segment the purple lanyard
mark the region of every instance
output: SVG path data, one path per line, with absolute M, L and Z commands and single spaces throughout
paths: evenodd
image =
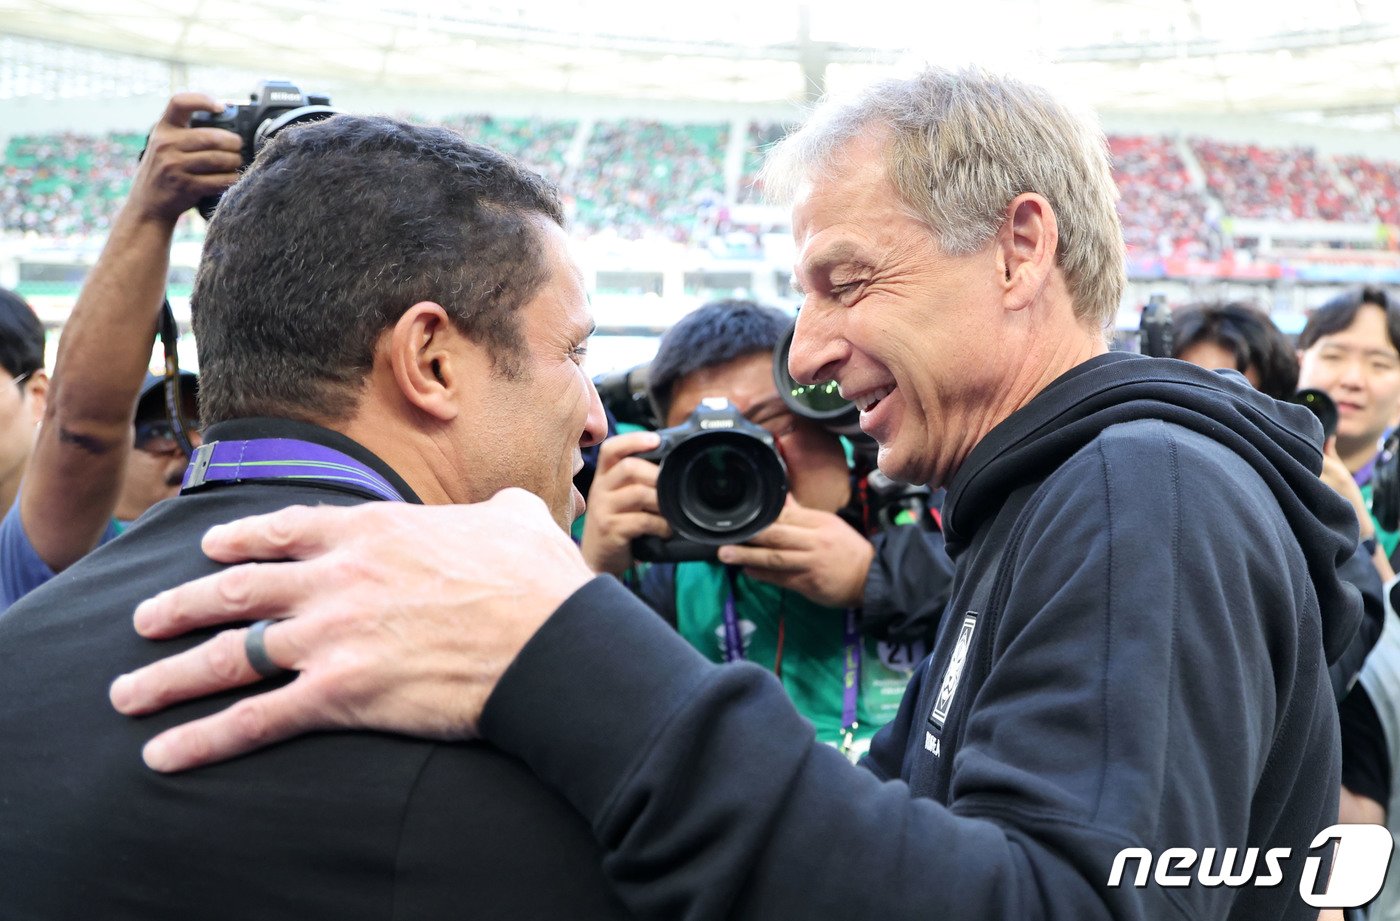
M 854 740 L 854 733 L 858 726 L 857 709 L 861 671 L 860 639 L 857 627 L 855 610 L 849 607 L 845 611 L 843 635 L 843 698 L 842 713 L 843 751 L 848 749 Z M 744 660 L 744 651 L 737 610 L 736 571 L 733 567 L 725 567 L 728 589 L 723 608 L 724 658 L 726 663 Z
M 728 590 L 723 609 L 724 647 L 724 659 L 726 663 L 744 660 L 744 650 L 738 620 L 736 600 L 736 573 L 733 567 L 726 566 L 725 570 L 728 586 Z
M 207 442 L 196 450 L 185 473 L 181 492 L 194 490 L 212 483 L 227 483 L 257 480 L 292 480 L 329 485 L 375 499 L 390 501 L 405 501 L 396 488 L 378 472 L 340 451 L 308 441 L 284 438 L 261 438 L 248 440 Z
M 1372 457 L 1365 465 L 1354 473 L 1353 477 L 1358 487 L 1363 487 L 1369 483 L 1373 476 L 1379 454 Z
M 842 712 L 843 752 L 849 749 L 854 740 L 854 733 L 858 726 L 857 705 L 861 675 L 860 641 L 856 623 L 856 616 L 854 608 L 846 608 L 843 642 L 843 708 Z

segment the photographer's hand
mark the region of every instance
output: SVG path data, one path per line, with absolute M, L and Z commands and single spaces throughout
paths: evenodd
M 147 370 L 168 275 L 170 250 L 177 219 L 203 196 L 222 190 L 236 180 L 242 161 L 240 137 L 222 129 L 189 129 L 189 120 L 196 110 L 222 111 L 220 102 L 204 94 L 180 93 L 171 98 L 159 122 L 153 128 L 128 197 L 116 215 L 102 253 L 86 279 L 60 340 L 44 423 L 39 432 L 20 498 L 21 521 L 36 552 L 53 571 L 61 571 L 95 547 L 116 509 L 123 472 L 131 446 L 134 403 Z
M 755 578 L 796 591 L 815 602 L 833 607 L 853 607 L 861 605 L 866 581 L 875 552 L 872 543 L 835 514 L 803 507 L 790 494 L 783 510 L 776 522 L 743 545 L 730 545 L 719 548 L 720 562 L 743 566 L 746 572 Z
M 233 132 L 218 128 L 190 128 L 190 119 L 197 112 L 221 112 L 225 106 L 211 96 L 198 93 L 180 93 L 171 98 L 164 114 L 151 131 L 127 200 L 118 219 L 147 220 L 173 228 L 179 217 L 204 197 L 221 192 L 235 182 L 243 164 L 241 138 Z
M 608 439 L 600 445 L 597 470 L 587 500 L 587 511 L 581 543 L 584 559 L 595 572 L 619 576 L 632 564 L 631 541 L 646 534 L 668 539 L 672 535 L 669 525 L 659 512 L 656 488 L 658 467 L 655 463 L 630 456 L 658 447 L 659 438 L 654 432 L 631 432 Z
M 508 488 L 486 502 L 463 506 L 427 506 L 379 502 L 350 507 L 294 507 L 210 529 L 201 547 L 215 561 L 291 560 L 235 566 L 163 593 L 137 607 L 134 619 L 138 633 L 156 640 L 213 625 L 267 618 L 280 620 L 263 633 L 271 660 L 301 673 L 289 685 L 242 699 L 223 711 L 164 732 L 147 744 L 143 754 L 150 767 L 171 772 L 223 760 L 312 730 L 336 728 L 371 728 L 439 739 L 472 739 L 486 702 L 510 662 L 559 605 L 594 576 L 538 496 Z M 225 630 L 203 644 L 116 679 L 109 694 L 115 708 L 128 716 L 150 713 L 180 701 L 250 684 L 261 679 L 246 659 L 243 629 Z
M 1336 491 L 1351 504 L 1357 518 L 1360 538 L 1364 540 L 1376 538 L 1375 526 L 1359 486 L 1338 453 L 1336 447 L 1336 440 L 1334 435 L 1324 444 L 1323 463 L 1320 479 Z M 1393 578 L 1394 574 L 1383 549 L 1378 546 L 1371 558 L 1383 582 Z

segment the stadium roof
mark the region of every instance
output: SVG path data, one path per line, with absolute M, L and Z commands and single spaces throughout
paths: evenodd
M 392 88 L 758 102 L 800 102 L 819 83 L 837 91 L 881 73 L 911 70 L 923 61 L 976 62 L 997 69 L 1024 70 L 1101 110 L 1153 111 L 1381 113 L 1393 119 L 1400 102 L 1400 4 L 1387 0 L 976 0 L 851 3 L 791 0 L 709 0 L 705 3 L 664 4 L 649 0 L 554 0 L 428 4 L 369 0 L 0 0 L 0 33 L 194 68 L 224 68 L 278 75 L 305 75 Z M 17 94 L 14 62 L 0 79 L 0 96 Z

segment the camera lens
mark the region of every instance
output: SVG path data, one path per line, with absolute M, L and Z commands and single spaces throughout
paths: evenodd
M 850 436 L 862 436 L 859 426 L 859 412 L 853 404 L 841 397 L 836 381 L 828 381 L 807 385 L 798 383 L 788 371 L 788 363 L 795 326 L 795 321 L 774 350 L 773 374 L 776 387 L 783 402 L 794 412 L 804 418 L 816 421 L 834 433 Z
M 1339 418 L 1335 402 L 1323 390 L 1309 388 L 1298 391 L 1292 401 L 1309 409 L 1319 420 L 1323 427 L 1324 441 L 1335 433 Z
M 682 474 L 681 508 L 690 519 L 703 528 L 716 531 L 731 530 L 743 527 L 756 517 L 761 507 L 760 483 L 758 471 L 753 460 L 731 445 L 719 444 L 703 449 L 689 461 Z
M 852 405 L 840 396 L 838 386 L 834 380 L 809 385 L 791 384 L 790 393 L 792 398 L 814 412 L 825 413 L 844 409 Z
M 680 539 L 708 544 L 742 543 L 773 522 L 780 515 L 787 491 L 786 473 L 781 458 L 771 445 L 758 436 L 739 430 L 718 430 L 693 433 L 663 461 L 656 486 L 661 510 Z

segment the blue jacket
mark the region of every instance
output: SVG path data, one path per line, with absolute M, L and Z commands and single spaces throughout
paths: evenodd
M 480 729 L 487 738 L 521 758 L 587 817 L 608 854 L 605 870 L 630 909 L 643 918 L 1272 919 L 1316 918 L 1297 892 L 1313 835 L 1335 822 L 1339 777 L 1338 717 L 1326 667 L 1357 631 L 1360 597 L 1336 572 L 1357 544 L 1350 506 L 1319 481 L 1321 432 L 1309 411 L 1263 397 L 1239 380 L 1180 363 L 1115 353 L 1075 367 L 994 430 L 972 451 L 949 485 L 943 521 L 955 568 L 952 597 L 933 654 L 919 667 L 895 721 L 876 737 L 864 773 L 814 742 L 770 676 L 758 668 L 707 664 L 612 580 L 596 580 L 575 594 L 526 646 L 487 704 Z M 1281 886 L 1107 886 L 1116 853 L 1133 846 L 1157 855 L 1172 847 L 1259 849 L 1259 877 L 1268 848 L 1289 848 Z

